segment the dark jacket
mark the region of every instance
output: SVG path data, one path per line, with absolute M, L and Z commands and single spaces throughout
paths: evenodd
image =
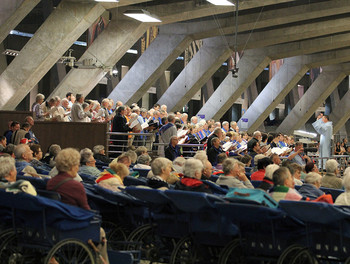
M 114 117 L 112 124 L 112 132 L 128 132 L 133 130 L 127 125 L 127 121 L 126 118 L 119 113 Z M 128 137 L 127 135 L 115 135 L 111 137 L 112 139 L 121 140 L 125 140 L 122 145 L 126 145 L 127 144 L 126 139 L 127 141 Z
M 217 157 L 220 153 L 224 153 L 223 149 L 220 146 L 219 148 L 211 147 L 207 152 L 208 160 L 211 162 L 212 166 L 216 166 L 217 164 Z
M 212 143 L 211 142 L 213 138 L 218 137 L 216 134 L 212 134 L 208 139 L 207 144 L 207 153 L 208 151 L 212 146 Z
M 94 157 L 95 159 L 107 164 L 109 164 L 111 162 L 109 158 L 105 155 L 104 155 L 97 153 L 98 154 L 94 154 Z
M 172 161 L 176 159 L 177 157 L 181 156 L 181 152 L 179 146 L 176 145 L 174 148 L 170 143 L 165 149 L 165 157 Z
M 268 191 L 270 189 L 274 186 L 273 181 L 268 178 L 264 177 L 259 187 L 257 188 L 264 190 L 264 191 Z

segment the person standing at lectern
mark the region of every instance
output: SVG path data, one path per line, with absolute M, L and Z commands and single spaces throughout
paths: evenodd
M 318 116 L 316 121 L 312 124 L 314 128 L 320 135 L 319 158 L 320 157 L 321 158 L 319 162 L 319 166 L 323 169 L 325 169 L 326 160 L 322 160 L 322 158 L 331 156 L 331 141 L 333 133 L 332 121 L 329 121 L 329 117 L 320 113 Z

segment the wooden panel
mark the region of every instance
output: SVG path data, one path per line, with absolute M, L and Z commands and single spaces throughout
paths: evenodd
M 17 121 L 21 124 L 23 123 L 26 116 L 32 116 L 32 112 L 28 111 L 0 111 L 0 134 L 3 135 L 4 133 L 4 132 L 8 130 L 8 122 L 11 121 Z
M 87 147 L 91 149 L 96 145 L 104 145 L 106 148 L 106 142 L 107 124 L 96 123 L 56 122 L 41 122 L 37 121 L 33 127 L 33 131 L 40 142 L 43 151 L 45 152 L 51 144 L 58 144 L 63 148 L 72 147 L 80 149 Z

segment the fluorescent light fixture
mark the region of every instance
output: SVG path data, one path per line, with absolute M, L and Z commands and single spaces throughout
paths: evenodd
M 297 135 L 302 137 L 313 138 L 317 137 L 317 134 L 315 133 L 313 133 L 301 130 L 294 130 L 294 133 L 292 134 Z
M 127 52 L 127 53 L 132 54 L 138 54 L 138 51 L 133 49 L 129 49 Z
M 206 0 L 209 2 L 213 4 L 213 5 L 224 6 L 234 6 L 235 4 L 228 0 Z
M 94 0 L 97 2 L 114 2 L 115 3 L 120 1 L 118 0 Z
M 135 19 L 142 22 L 162 22 L 161 20 L 154 15 L 150 14 L 148 11 L 141 9 L 137 9 L 139 10 L 128 10 L 124 12 L 124 15 Z
M 19 51 L 8 49 L 6 49 L 2 54 L 10 56 L 14 56 L 15 57 L 19 55 Z

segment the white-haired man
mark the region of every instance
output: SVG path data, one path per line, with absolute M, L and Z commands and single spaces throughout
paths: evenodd
M 254 189 L 253 185 L 251 183 L 245 174 L 245 167 L 243 163 L 238 161 L 235 159 L 231 158 L 227 158 L 223 163 L 223 169 L 224 175 L 219 176 L 219 177 L 216 183 L 220 185 L 225 185 L 229 187 L 230 188 L 245 188 Z
M 342 189 L 342 180 L 339 178 L 337 176 L 339 172 L 338 167 L 339 165 L 337 161 L 333 159 L 331 159 L 327 161 L 325 165 L 326 169 L 326 173 L 323 177 L 321 182 L 321 186 L 323 187 L 335 189 Z

